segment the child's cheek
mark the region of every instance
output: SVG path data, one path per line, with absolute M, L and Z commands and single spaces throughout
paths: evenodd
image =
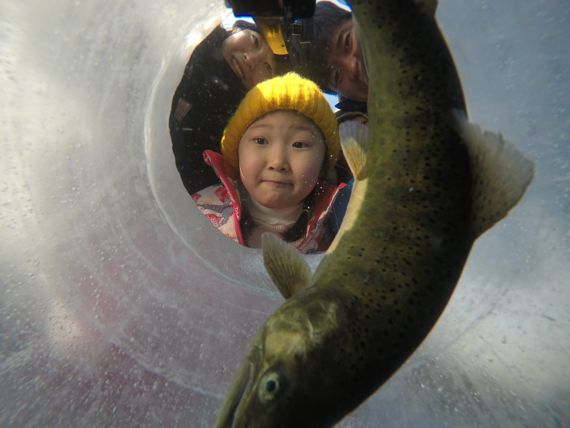
M 303 174 L 302 179 L 303 187 L 310 190 L 315 186 L 318 179 L 318 174 L 314 174 L 314 172 L 310 170 L 308 171 L 307 171 Z

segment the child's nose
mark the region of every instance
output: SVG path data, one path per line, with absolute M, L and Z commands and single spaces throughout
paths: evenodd
M 279 148 L 274 148 L 276 149 L 272 150 L 271 156 L 268 161 L 268 165 L 269 169 L 279 171 L 288 171 L 289 167 L 288 159 L 287 155 L 284 150 Z

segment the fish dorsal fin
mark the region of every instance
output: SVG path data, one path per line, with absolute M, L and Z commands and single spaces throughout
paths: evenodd
M 308 264 L 294 246 L 283 241 L 283 240 L 271 233 L 264 233 L 262 236 L 262 247 L 264 264 L 269 275 L 276 286 L 284 298 L 288 299 L 294 295 L 299 291 L 309 285 L 311 274 Z
M 346 160 L 355 178 L 360 180 L 362 171 L 366 163 L 367 156 L 368 134 L 368 126 L 357 121 L 353 120 L 351 121 L 344 122 L 339 125 L 339 133 L 342 150 Z
M 476 238 L 505 216 L 508 212 L 520 199 L 531 181 L 534 174 L 534 164 L 511 143 L 504 139 L 502 135 L 484 130 L 478 126 L 468 122 L 462 113 L 456 113 L 460 133 L 468 148 L 473 176 L 473 231 Z

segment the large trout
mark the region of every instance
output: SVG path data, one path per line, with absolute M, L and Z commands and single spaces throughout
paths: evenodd
M 461 87 L 453 61 L 433 16 L 421 12 L 413 0 L 369 0 L 351 2 L 364 53 L 370 83 L 368 106 L 369 111 L 368 146 L 363 148 L 366 132 L 341 135 L 343 149 L 356 179 L 343 227 L 312 277 L 304 259 L 277 238 L 264 238 L 264 260 L 270 275 L 287 301 L 269 318 L 254 339 L 230 389 L 217 422 L 217 427 L 330 427 L 367 398 L 395 372 L 428 334 L 451 296 L 475 239 L 500 219 L 517 203 L 533 176 L 533 165 L 498 135 L 482 131 L 461 118 L 464 105 Z

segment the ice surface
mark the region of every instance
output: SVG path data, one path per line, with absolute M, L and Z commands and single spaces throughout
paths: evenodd
M 197 211 L 181 184 L 174 166 L 167 125 L 170 100 L 191 49 L 224 12 L 223 1 L 162 1 L 110 2 L 53 0 L 48 2 L 6 0 L 0 3 L 0 264 L 2 283 L 0 310 L 0 426 L 212 426 L 225 390 L 252 334 L 281 301 L 264 272 L 258 251 L 243 249 L 219 235 Z M 527 426 L 558 427 L 570 424 L 570 170 L 569 53 L 570 3 L 562 0 L 441 0 L 438 18 L 456 59 L 464 86 L 471 118 L 490 129 L 500 131 L 536 161 L 537 175 L 526 197 L 510 216 L 477 242 L 452 301 L 431 335 L 402 369 L 364 405 L 340 424 L 344 427 L 518 427 Z

